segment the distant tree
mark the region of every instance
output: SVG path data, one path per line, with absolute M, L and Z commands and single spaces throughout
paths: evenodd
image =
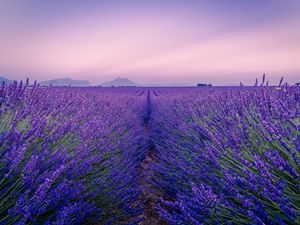
M 300 86 L 300 82 L 298 82 L 294 84 L 296 85 L 294 86 L 298 86 L 299 87 Z
M 197 86 L 200 87 L 212 86 L 212 84 L 198 83 Z

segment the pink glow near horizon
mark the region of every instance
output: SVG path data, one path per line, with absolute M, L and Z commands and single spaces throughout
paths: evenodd
M 275 16 L 267 22 L 244 22 L 234 21 L 235 18 L 227 19 L 229 12 L 220 12 L 204 4 L 200 7 L 209 8 L 208 12 L 204 10 L 201 16 L 197 15 L 193 16 L 188 7 L 184 10 L 177 5 L 171 8 L 170 12 L 155 8 L 148 9 L 144 7 L 130 8 L 123 6 L 110 8 L 110 13 L 102 14 L 95 10 L 87 8 L 81 9 L 78 5 L 76 10 L 66 13 L 58 19 L 48 18 L 30 17 L 24 7 L 16 4 L 0 3 L 7 7 L 0 7 L 0 13 L 6 11 L 0 18 L 0 75 L 6 76 L 13 79 L 23 79 L 27 76 L 38 81 L 68 76 L 75 79 L 86 79 L 94 83 L 98 83 L 121 76 L 130 78 L 139 83 L 170 83 L 183 82 L 188 83 L 201 81 L 219 84 L 230 84 L 240 82 L 253 83 L 254 78 L 265 72 L 271 82 L 277 82 L 282 75 L 286 77 L 289 82 L 299 81 L 300 73 L 300 13 L 288 13 L 279 19 Z M 253 4 L 248 10 L 257 10 Z

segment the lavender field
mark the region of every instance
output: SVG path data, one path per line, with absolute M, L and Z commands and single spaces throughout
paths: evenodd
M 7 85 L 3 84 L 0 89 L 0 224 L 177 224 L 300 224 L 300 88 L 281 83 L 276 87 L 269 87 L 265 82 L 257 83 L 252 87 L 242 86 L 238 87 L 164 88 L 151 88 L 51 87 L 29 86 L 27 81 Z

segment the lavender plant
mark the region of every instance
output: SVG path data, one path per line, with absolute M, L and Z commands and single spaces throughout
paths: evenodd
M 221 224 L 225 223 L 234 224 L 294 224 L 300 223 L 300 188 L 299 178 L 300 169 L 299 165 L 300 155 L 300 88 L 281 84 L 276 88 L 266 86 L 263 81 L 262 85 L 253 87 L 196 89 L 182 92 L 178 89 L 166 96 L 153 96 L 152 136 L 160 163 L 153 163 L 152 168 L 159 175 L 151 179 L 157 191 L 165 192 L 158 209 L 162 218 L 170 224 Z
M 2 84 L 0 93 L 0 224 L 106 224 L 137 223 L 144 218 L 143 211 L 148 202 L 157 203 L 156 196 L 163 196 L 156 208 L 162 219 L 169 224 L 299 224 L 300 202 L 299 183 L 300 139 L 300 88 L 280 83 L 278 87 L 269 87 L 264 80 L 259 86 L 257 81 L 254 87 L 224 88 L 98 88 L 48 88 L 15 82 L 7 86 Z
M 136 168 L 140 162 L 144 141 L 142 125 L 135 121 L 142 121 L 144 105 L 146 101 L 146 96 L 131 96 L 131 90 L 123 90 L 123 94 L 97 88 L 48 88 L 40 87 L 36 84 L 31 88 L 27 81 L 25 85 L 16 82 L 8 86 L 2 85 L 0 92 L 0 213 L 0 224 L 76 224 L 96 221 L 102 223 L 112 221 L 116 223 L 127 221 L 142 209 L 135 203 L 140 193 Z

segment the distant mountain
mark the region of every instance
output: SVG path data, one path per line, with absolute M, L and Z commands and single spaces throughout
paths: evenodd
M 129 79 L 119 77 L 115 79 L 107 82 L 104 82 L 101 86 L 105 87 L 109 87 L 116 86 L 114 87 L 127 86 L 136 86 L 138 85 Z
M 69 78 L 64 78 L 60 79 L 56 79 L 40 82 L 40 85 L 43 86 L 50 86 L 51 83 L 52 85 L 53 86 L 71 86 L 76 87 L 91 86 L 91 83 L 85 80 L 76 80 Z
M 0 84 L 4 83 L 3 82 L 7 84 L 14 82 L 13 81 L 3 77 L 0 77 Z

